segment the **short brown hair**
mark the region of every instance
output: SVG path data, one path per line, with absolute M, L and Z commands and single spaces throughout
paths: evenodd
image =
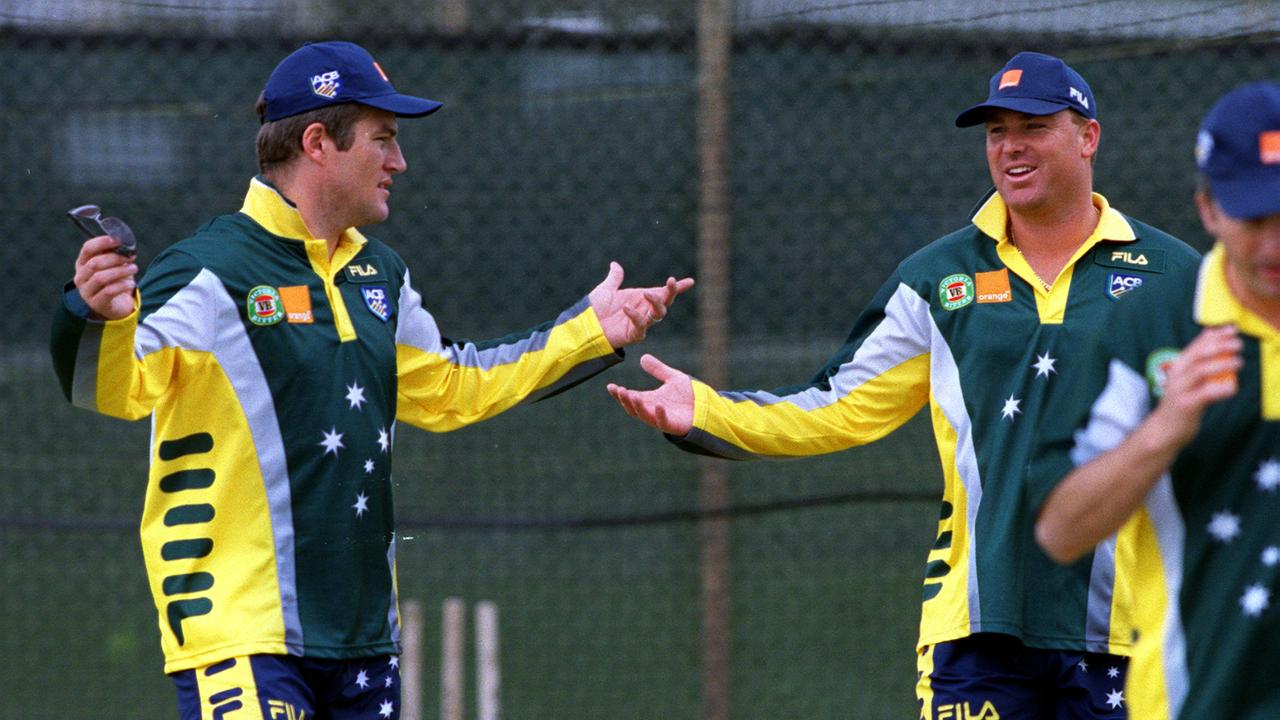
M 316 109 L 275 121 L 262 123 L 256 138 L 257 159 L 260 172 L 265 175 L 288 163 L 301 152 L 300 142 L 303 131 L 313 123 L 320 123 L 334 140 L 338 150 L 347 151 L 354 141 L 354 128 L 364 110 L 359 104 L 348 102 Z M 260 93 L 255 107 L 261 122 L 265 111 L 265 99 Z

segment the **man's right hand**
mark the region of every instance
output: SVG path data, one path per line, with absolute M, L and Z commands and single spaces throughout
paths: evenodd
M 1205 327 L 1165 370 L 1162 400 L 1146 421 L 1156 427 L 1162 440 L 1175 450 L 1187 444 L 1197 433 L 1206 408 L 1211 404 L 1233 396 L 1237 390 L 1236 373 L 1243 364 L 1240 355 L 1243 344 L 1234 326 Z
M 652 355 L 646 354 L 640 360 L 641 368 L 662 383 L 659 387 L 646 391 L 633 390 L 611 383 L 607 385 L 607 390 L 622 406 L 628 414 L 665 433 L 677 436 L 684 436 L 692 429 L 694 404 L 694 396 L 691 377 L 683 372 L 666 365 Z
M 138 269 L 134 258 L 122 256 L 114 252 L 118 242 L 110 236 L 98 236 L 85 241 L 75 262 L 74 283 L 84 301 L 98 317 L 108 320 L 116 320 L 129 316 L 135 309 L 134 290 L 136 286 L 135 278 Z

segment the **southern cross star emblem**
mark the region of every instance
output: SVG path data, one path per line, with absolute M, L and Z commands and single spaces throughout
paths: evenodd
M 1280 563 L 1280 547 L 1272 545 L 1265 548 L 1261 555 L 1261 560 L 1264 565 L 1268 567 L 1273 567 Z
M 331 430 L 323 433 L 324 439 L 318 444 L 326 449 L 324 453 L 326 455 L 332 452 L 336 458 L 339 449 L 344 447 L 342 440 L 343 434 L 338 432 L 335 425 Z
M 1032 367 L 1036 369 L 1036 377 L 1047 377 L 1051 374 L 1056 374 L 1055 364 L 1057 358 L 1052 358 L 1047 352 L 1043 355 L 1037 354 L 1037 360 Z
M 1002 419 L 1008 419 L 1012 420 L 1016 414 L 1020 414 L 1022 412 L 1019 408 L 1022 399 L 1017 399 L 1012 395 L 1008 399 L 1004 401 L 1004 405 L 1001 412 Z
M 1256 583 L 1247 587 L 1239 602 L 1245 615 L 1251 617 L 1260 617 L 1269 606 L 1270 591 L 1260 583 Z
M 1230 542 L 1241 533 L 1240 516 L 1225 510 L 1213 515 L 1207 527 L 1210 534 L 1214 539 L 1224 543 Z
M 1254 476 L 1255 481 L 1261 490 L 1269 492 L 1275 491 L 1277 487 L 1280 487 L 1280 461 L 1274 458 L 1271 458 L 1261 463 Z
M 1110 708 L 1118 708 L 1124 703 L 1123 690 L 1113 690 L 1107 693 L 1107 701 L 1106 701 Z
M 389 434 L 386 428 L 379 428 L 379 436 L 377 442 L 383 453 L 387 453 L 389 450 Z
M 360 387 L 357 382 L 353 381 L 351 385 L 347 386 L 347 394 L 345 398 L 350 404 L 350 409 L 362 410 L 362 405 L 366 400 L 364 393 L 364 388 Z
M 368 497 L 362 492 L 357 495 L 356 502 L 352 507 L 356 512 L 357 517 L 361 517 L 368 509 Z
M 367 688 L 369 684 L 367 672 L 364 670 L 360 670 L 354 683 L 359 687 L 363 689 Z

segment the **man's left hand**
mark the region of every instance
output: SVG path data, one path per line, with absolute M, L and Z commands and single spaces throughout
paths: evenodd
M 644 288 L 621 288 L 624 275 L 622 265 L 611 261 L 608 276 L 590 292 L 588 298 L 602 326 L 605 336 L 614 348 L 620 348 L 643 340 L 651 327 L 662 320 L 676 297 L 694 286 L 694 279 L 668 277 L 663 286 Z

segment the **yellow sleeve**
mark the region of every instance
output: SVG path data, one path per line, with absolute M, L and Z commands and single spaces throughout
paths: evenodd
M 396 355 L 398 376 L 397 419 L 431 431 L 448 431 L 495 416 L 517 404 L 547 397 L 578 383 L 622 359 L 605 338 L 597 316 L 585 297 L 552 321 L 520 333 L 485 342 L 453 341 L 441 336 L 431 315 L 422 307 L 416 294 L 409 290 L 401 302 L 401 325 L 397 333 Z
M 833 452 L 880 439 L 905 423 L 928 402 L 931 384 L 930 345 L 932 335 L 927 303 L 909 287 L 891 278 L 859 318 L 844 346 L 808 385 L 773 391 L 720 392 L 695 381 L 693 431 L 676 443 L 692 452 L 736 459 L 798 457 Z

